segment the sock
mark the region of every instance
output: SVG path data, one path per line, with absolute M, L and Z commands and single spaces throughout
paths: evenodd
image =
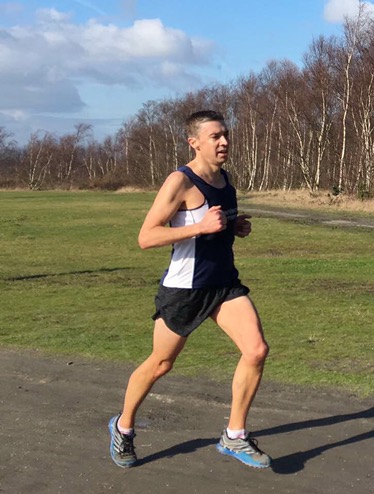
M 243 439 L 246 437 L 247 431 L 244 429 L 236 430 L 232 430 L 228 428 L 226 430 L 228 438 L 231 439 L 236 439 L 240 438 Z
M 119 421 L 117 421 L 117 428 L 120 433 L 125 435 L 132 436 L 134 433 L 134 428 L 124 428 L 119 425 Z

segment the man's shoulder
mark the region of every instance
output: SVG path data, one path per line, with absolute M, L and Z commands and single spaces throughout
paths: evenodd
M 165 186 L 174 187 L 172 186 L 178 187 L 182 187 L 187 189 L 191 187 L 191 182 L 187 175 L 183 172 L 182 167 L 170 173 L 165 180 L 164 184 Z

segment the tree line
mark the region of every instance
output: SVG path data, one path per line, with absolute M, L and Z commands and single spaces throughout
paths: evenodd
M 125 186 L 146 187 L 158 187 L 169 173 L 192 158 L 184 132 L 184 120 L 190 113 L 203 109 L 214 109 L 222 112 L 230 128 L 231 152 L 226 166 L 239 190 L 256 190 L 306 188 L 311 192 L 330 190 L 337 195 L 343 192 L 357 195 L 362 199 L 374 196 L 374 22 L 361 3 L 358 17 L 346 19 L 342 35 L 338 37 L 320 37 L 312 41 L 300 67 L 288 60 L 270 61 L 260 73 L 251 72 L 228 84 L 217 84 L 185 95 L 179 98 L 148 102 L 114 134 L 99 142 L 93 138 L 92 127 L 81 123 L 69 134 L 57 136 L 45 131 L 32 134 L 25 145 L 19 146 L 4 129 L 0 127 L 0 187 L 23 187 L 31 189 L 54 188 L 99 188 L 114 189 Z

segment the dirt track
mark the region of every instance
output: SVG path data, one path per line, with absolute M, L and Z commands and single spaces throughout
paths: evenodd
M 316 223 L 325 226 L 345 228 L 361 228 L 373 231 L 374 227 L 374 219 L 373 215 L 368 214 L 364 217 L 352 219 L 348 212 L 342 213 L 338 216 L 327 212 L 316 211 L 311 209 L 307 210 L 299 210 L 291 208 L 287 208 L 287 210 L 276 208 L 270 209 L 266 207 L 255 206 L 251 206 L 248 204 L 240 205 L 240 209 L 253 215 L 253 217 L 274 217 L 280 219 L 305 223 Z
M 82 493 L 99 494 L 108 492 L 128 494 L 191 493 L 206 494 L 241 493 L 344 494 L 348 493 L 363 494 L 373 492 L 374 410 L 372 400 L 359 400 L 351 396 L 326 394 L 263 383 L 250 414 L 250 422 L 262 448 L 273 456 L 273 468 L 266 470 L 254 470 L 217 453 L 214 446 L 228 415 L 229 385 L 169 376 L 159 381 L 141 408 L 138 418 L 136 443 L 141 465 L 130 470 L 123 470 L 112 464 L 108 449 L 109 439 L 107 421 L 121 407 L 123 387 L 131 369 L 124 365 L 79 359 L 70 362 L 67 358 L 46 356 L 35 352 L 22 352 L 0 349 L 1 401 L 1 463 L 0 492 L 10 494 L 78 494 Z

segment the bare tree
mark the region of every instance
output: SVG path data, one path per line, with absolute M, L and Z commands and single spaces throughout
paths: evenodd
M 26 183 L 27 187 L 32 190 L 36 190 L 41 188 L 44 186 L 46 177 L 49 171 L 54 155 L 56 142 L 54 137 L 48 132 L 43 133 L 39 131 L 31 135 L 25 149 L 23 158 L 19 168 L 19 175 L 22 182 Z
M 0 186 L 4 186 L 7 187 L 16 185 L 16 167 L 20 159 L 20 150 L 17 146 L 17 142 L 12 139 L 12 134 L 6 131 L 5 127 L 0 127 Z
M 374 58 L 374 21 L 370 16 L 366 16 L 362 22 L 358 44 L 358 52 L 353 69 L 355 83 L 352 92 L 352 98 L 351 115 L 356 135 L 359 145 L 358 161 L 359 165 L 356 170 L 356 174 L 352 176 L 353 181 L 352 186 L 353 189 L 361 188 L 361 192 L 370 194 L 373 188 L 374 160 Z
M 324 155 L 329 142 L 331 128 L 334 115 L 334 106 L 335 98 L 333 90 L 334 76 L 332 71 L 333 43 L 327 40 L 323 37 L 318 37 L 311 45 L 309 52 L 305 55 L 304 62 L 305 62 L 303 74 L 308 88 L 308 98 L 310 123 L 313 133 L 313 138 L 316 142 L 316 150 L 314 156 L 314 172 L 313 183 L 315 191 L 320 188 L 321 177 Z
M 72 185 L 73 173 L 79 168 L 80 164 L 76 162 L 78 146 L 88 137 L 91 135 L 92 127 L 91 125 L 81 123 L 74 126 L 76 132 L 62 136 L 59 140 L 55 164 L 55 171 L 58 184 L 70 187 Z

